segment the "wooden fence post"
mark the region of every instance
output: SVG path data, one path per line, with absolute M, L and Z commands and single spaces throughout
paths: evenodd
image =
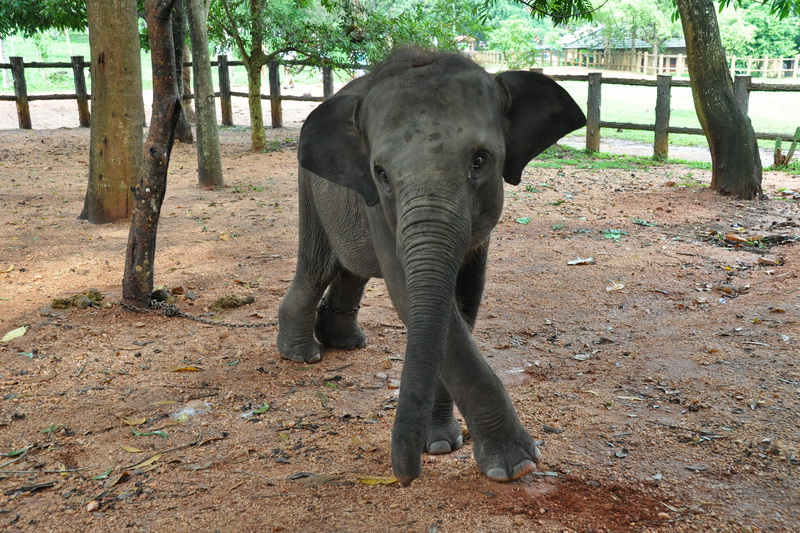
M 74 81 L 76 92 L 79 116 L 79 123 L 81 127 L 90 127 L 90 118 L 89 101 L 86 87 L 86 83 L 84 73 L 84 56 L 72 56 L 71 58 Z
M 220 92 L 221 122 L 221 126 L 233 126 L 232 112 L 231 93 L 228 59 L 226 55 L 221 54 L 217 56 L 218 62 L 218 68 Z
M 794 59 L 793 66 L 793 70 L 792 77 L 800 77 L 800 55 L 796 55 Z
M 669 135 L 668 131 L 670 116 L 671 92 L 671 76 L 665 75 L 659 75 L 657 78 L 657 99 L 655 109 L 655 127 L 654 150 L 654 158 L 660 160 L 664 160 L 668 158 L 669 144 Z
M 20 129 L 32 129 L 26 82 L 24 71 L 24 61 L 22 57 L 16 56 L 9 57 L 10 62 L 16 100 L 16 105 L 18 117 L 18 122 Z
M 322 67 L 323 89 L 323 96 L 325 100 L 331 98 L 334 92 L 333 77 L 333 71 L 332 67 L 327 65 Z
M 281 97 L 281 90 L 279 70 L 278 62 L 273 60 L 269 62 L 268 66 L 269 82 L 269 93 L 271 105 L 271 111 L 272 127 L 275 128 L 283 128 Z
M 599 151 L 600 147 L 600 115 L 601 97 L 602 73 L 589 73 L 587 110 L 586 139 L 586 149 L 589 151 Z
M 734 93 L 741 109 L 747 116 L 749 108 L 749 98 L 750 86 L 752 77 L 749 75 L 737 75 L 734 79 Z

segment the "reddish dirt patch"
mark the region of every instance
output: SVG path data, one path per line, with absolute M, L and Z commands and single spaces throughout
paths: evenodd
M 800 230 L 797 203 L 777 200 L 750 203 L 723 198 L 692 182 L 709 182 L 708 173 L 677 166 L 602 171 L 570 168 L 529 171 L 520 187 L 507 189 L 506 210 L 494 235 L 486 292 L 475 339 L 505 383 L 525 425 L 544 443 L 540 471 L 512 484 L 494 484 L 476 470 L 469 437 L 464 448 L 446 456 L 424 456 L 424 476 L 408 488 L 364 484 L 363 475 L 390 476 L 389 443 L 406 336 L 380 280 L 371 281 L 360 317 L 371 343 L 357 352 L 328 351 L 319 365 L 303 366 L 284 361 L 275 350 L 276 327 L 230 328 L 124 310 L 117 305 L 128 228 L 124 225 L 93 226 L 77 220 L 85 188 L 88 130 L 0 132 L 0 239 L 0 335 L 25 324 L 31 328 L 24 336 L 0 346 L 0 473 L 0 529 L 7 531 L 575 531 L 794 531 L 800 529 L 800 416 L 798 244 L 731 248 L 709 234 L 782 235 L 790 242 Z M 278 153 L 249 153 L 247 131 L 222 131 L 227 189 L 209 191 L 196 188 L 194 148 L 176 146 L 159 235 L 156 283 L 187 292 L 176 302 L 184 312 L 213 319 L 271 324 L 293 273 L 296 247 L 295 155 L 290 148 Z M 52 301 L 93 287 L 107 298 L 98 309 L 52 309 Z M 228 294 L 255 296 L 255 304 L 209 316 L 212 301 Z M 766 191 L 798 186 L 788 175 L 768 173 Z M 278 140 L 295 137 L 296 128 L 270 132 Z M 568 266 L 576 258 L 594 257 L 594 265 Z

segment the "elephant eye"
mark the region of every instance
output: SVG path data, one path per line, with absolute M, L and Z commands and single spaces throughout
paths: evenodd
M 488 155 L 485 151 L 481 150 L 476 153 L 473 157 L 471 165 L 471 171 L 474 172 L 481 170 L 485 166 L 488 161 Z
M 473 184 L 477 184 L 483 174 L 485 174 L 485 168 L 490 164 L 490 158 L 487 152 L 482 149 L 474 154 L 471 163 L 469 174 L 469 179 Z
M 382 182 L 387 184 L 389 183 L 389 179 L 388 175 L 384 169 L 380 166 L 375 166 L 374 169 L 375 174 Z

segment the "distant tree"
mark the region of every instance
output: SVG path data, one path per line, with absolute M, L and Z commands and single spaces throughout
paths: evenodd
M 672 19 L 675 8 L 670 0 L 615 0 L 599 7 L 595 15 L 595 20 L 602 25 L 602 33 L 609 39 L 630 40 L 631 46 L 639 39 L 649 44 L 655 54 L 661 45 L 667 40 L 680 32 L 680 28 Z
M 728 53 L 738 56 L 783 57 L 792 57 L 800 53 L 800 14 L 788 17 L 776 24 L 776 16 L 770 13 L 770 7 L 759 2 L 749 1 L 730 9 L 725 9 L 719 13 L 720 29 L 723 45 Z
M 194 74 L 194 102 L 196 114 L 198 173 L 199 185 L 205 187 L 219 187 L 224 186 L 215 103 L 210 61 L 206 11 L 203 0 L 185 0 L 188 14 L 192 48 L 192 67 Z
M 394 45 L 411 43 L 455 49 L 455 37 L 467 31 L 473 24 L 470 0 L 402 1 L 376 0 L 368 4 L 357 0 L 220 0 L 211 5 L 209 16 L 210 38 L 222 49 L 233 49 L 242 60 L 248 73 L 248 101 L 251 125 L 251 144 L 254 151 L 263 150 L 266 144 L 261 98 L 261 70 L 270 62 L 289 54 L 297 60 L 320 64 L 333 61 L 356 64 L 364 64 L 380 59 Z

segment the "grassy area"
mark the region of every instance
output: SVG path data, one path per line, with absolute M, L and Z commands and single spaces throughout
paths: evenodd
M 655 117 L 656 87 L 649 87 L 614 85 L 602 86 L 601 116 L 603 121 L 624 122 L 644 124 L 654 124 Z M 800 92 L 768 92 L 758 91 L 750 93 L 749 112 L 754 127 L 757 132 L 792 134 L 800 124 L 800 115 L 792 111 L 800 108 Z M 670 125 L 680 127 L 700 127 L 695 112 L 691 89 L 683 87 L 674 87 L 671 91 L 671 110 Z M 601 135 L 610 137 L 649 143 L 653 141 L 653 132 L 627 130 L 620 132 L 609 129 L 602 129 Z M 585 111 L 588 92 L 588 84 L 584 82 L 567 82 L 561 83 Z M 670 144 L 685 146 L 707 146 L 704 136 L 695 135 L 671 134 Z M 763 148 L 772 149 L 774 141 L 758 141 Z
M 711 170 L 711 163 L 698 161 L 688 161 L 677 159 L 669 159 L 665 161 L 658 161 L 651 157 L 612 154 L 601 152 L 590 153 L 585 150 L 563 145 L 554 145 L 540 154 L 528 166 L 534 168 L 561 168 L 568 166 L 584 169 L 613 169 L 634 170 L 644 168 L 661 166 L 665 164 L 681 164 L 693 168 Z

